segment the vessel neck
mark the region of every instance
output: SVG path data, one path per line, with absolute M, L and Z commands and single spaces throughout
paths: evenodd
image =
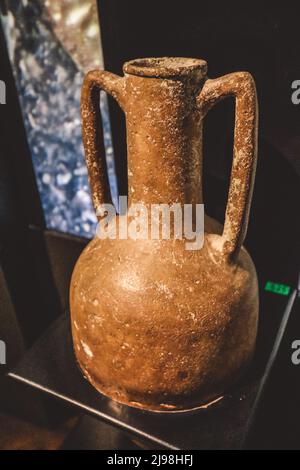
M 164 79 L 134 76 L 128 76 L 126 87 L 127 101 L 125 110 L 127 131 L 128 175 L 128 186 L 129 204 L 136 203 L 159 204 L 171 204 L 175 203 L 188 204 L 202 203 L 202 124 L 201 115 L 196 105 L 196 97 L 200 85 L 193 80 Z

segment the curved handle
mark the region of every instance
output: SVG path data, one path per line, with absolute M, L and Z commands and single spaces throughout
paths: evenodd
M 111 202 L 111 198 L 107 172 L 102 127 L 100 108 L 100 93 L 101 89 L 110 94 L 117 100 L 121 107 L 123 107 L 123 87 L 124 79 L 109 72 L 97 70 L 88 73 L 85 77 L 82 88 L 81 99 L 82 132 L 85 155 L 92 195 L 93 204 L 97 215 L 99 216 L 102 204 Z
M 229 192 L 226 210 L 224 227 L 222 236 L 214 246 L 223 252 L 227 259 L 237 256 L 245 237 L 247 229 L 255 175 L 257 154 L 258 107 L 255 83 L 251 75 L 246 72 L 237 72 L 215 79 L 207 79 L 197 99 L 201 110 L 204 115 L 219 101 L 229 96 L 234 96 L 236 100 L 235 113 L 234 146 L 234 151 Z

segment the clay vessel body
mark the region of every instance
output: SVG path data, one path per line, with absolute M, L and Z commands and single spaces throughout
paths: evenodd
M 102 71 L 93 71 L 88 74 L 83 85 L 82 102 L 83 138 L 95 211 L 100 214 L 102 205 L 110 201 L 109 187 L 106 172 L 98 102 L 100 88 L 112 94 L 124 111 L 126 120 L 128 160 L 128 208 L 136 203 L 179 205 L 203 203 L 202 188 L 202 125 L 205 115 L 213 105 L 229 95 L 236 98 L 234 157 L 224 227 L 206 215 L 204 243 L 201 249 L 187 249 L 186 239 L 124 239 L 94 238 L 80 256 L 73 273 L 70 292 L 71 321 L 75 355 L 85 376 L 103 394 L 128 405 L 156 411 L 174 411 L 194 408 L 216 399 L 232 386 L 248 365 L 255 347 L 258 316 L 258 292 L 255 266 L 242 244 L 245 236 L 255 171 L 257 139 L 257 104 L 255 87 L 252 77 L 246 72 L 235 73 L 211 80 L 207 78 L 206 62 L 198 59 L 162 58 L 134 60 L 124 65 L 124 78 Z M 116 216 L 117 223 L 122 216 Z

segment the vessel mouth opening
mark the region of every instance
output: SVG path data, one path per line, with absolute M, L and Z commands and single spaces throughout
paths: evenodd
M 145 58 L 132 60 L 124 64 L 123 69 L 124 73 L 147 77 L 168 78 L 175 77 L 190 76 L 191 74 L 196 73 L 201 76 L 205 76 L 207 72 L 207 65 L 206 61 L 200 59 L 179 57 L 162 57 L 160 58 Z

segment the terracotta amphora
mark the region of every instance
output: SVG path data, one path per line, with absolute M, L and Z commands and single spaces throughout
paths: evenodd
M 134 204 L 202 204 L 202 122 L 207 112 L 219 101 L 230 96 L 235 98 L 234 154 L 224 227 L 206 215 L 204 243 L 201 249 L 194 250 L 186 249 L 186 239 L 173 237 L 169 239 L 106 238 L 95 236 L 80 256 L 73 272 L 70 291 L 71 322 L 75 354 L 84 375 L 97 390 L 119 402 L 135 407 L 157 411 L 176 411 L 192 409 L 216 400 L 234 384 L 248 365 L 255 347 L 258 316 L 258 292 L 256 272 L 250 256 L 242 245 L 246 232 L 256 166 L 257 146 L 257 102 L 255 84 L 249 72 L 239 72 L 212 79 L 207 78 L 207 65 L 204 60 L 188 58 L 147 58 L 125 62 L 123 78 L 101 70 L 89 72 L 84 81 L 82 92 L 82 108 L 83 140 L 94 206 L 101 221 L 103 204 L 111 201 L 105 162 L 99 105 L 99 94 L 101 89 L 115 97 L 126 116 L 128 171 L 128 209 Z M 116 222 L 123 216 L 115 215 Z

